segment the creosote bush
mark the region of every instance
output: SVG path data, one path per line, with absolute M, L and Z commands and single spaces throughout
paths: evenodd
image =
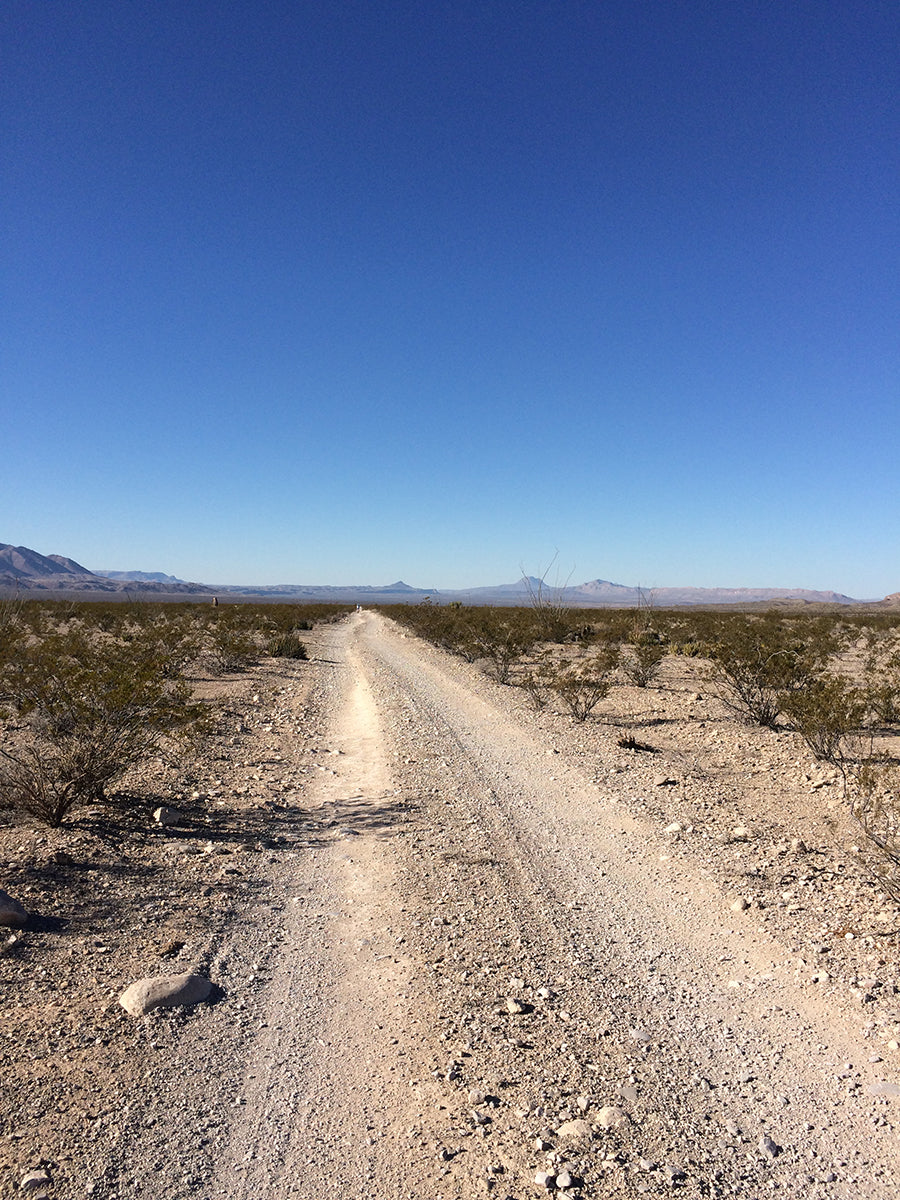
M 787 697 L 809 686 L 817 679 L 842 643 L 832 621 L 808 619 L 802 627 L 774 616 L 748 618 L 741 615 L 721 621 L 712 651 L 713 677 L 720 685 L 720 695 L 725 704 L 747 721 L 774 730 Z
M 900 903 L 900 769 L 896 763 L 868 759 L 855 764 L 844 777 L 851 800 L 851 810 L 867 840 L 878 854 L 869 866 L 883 888 L 896 902 Z
M 620 668 L 628 681 L 637 687 L 646 688 L 656 677 L 667 652 L 667 646 L 643 636 L 642 639 L 623 645 L 619 662 Z
M 570 662 L 544 668 L 543 677 L 547 687 L 558 696 L 572 717 L 579 722 L 585 722 L 598 703 L 608 695 L 612 685 L 612 676 L 619 660 L 619 645 L 610 642 L 603 645 L 589 656 L 576 662 Z
M 854 687 L 842 676 L 825 673 L 819 677 L 808 682 L 803 689 L 782 693 L 780 697 L 781 709 L 804 740 L 816 759 L 839 765 L 847 758 L 851 750 L 850 742 L 859 732 L 865 720 L 867 706 L 865 694 Z
M 294 632 L 286 632 L 274 636 L 268 645 L 268 654 L 273 657 L 278 657 L 296 660 L 308 660 L 308 654 L 307 647 Z
M 192 701 L 187 681 L 172 675 L 154 630 L 125 641 L 74 624 L 68 629 L 20 644 L 14 656 L 2 666 L 2 689 L 8 712 L 20 723 L 19 736 L 0 747 L 0 805 L 31 814 L 51 825 L 58 826 L 74 806 L 105 799 L 106 789 L 130 768 L 157 752 L 170 737 L 183 737 L 201 726 L 205 710 Z

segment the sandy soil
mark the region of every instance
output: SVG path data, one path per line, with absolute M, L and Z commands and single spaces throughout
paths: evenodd
M 178 770 L 152 765 L 138 781 L 149 799 L 113 828 L 99 810 L 63 831 L 0 829 L 0 884 L 38 915 L 0 954 L 0 1196 L 13 1196 L 27 1171 L 46 1169 L 48 1197 L 429 1198 L 656 1195 L 885 1197 L 894 1194 L 900 1159 L 900 984 L 897 968 L 898 914 L 855 856 L 837 785 L 809 759 L 794 736 L 739 726 L 699 679 L 691 660 L 670 660 L 657 689 L 616 688 L 596 720 L 580 725 L 553 711 L 532 712 L 527 699 L 366 612 L 310 634 L 311 663 L 271 663 L 205 689 L 225 703 L 219 733 L 202 758 Z M 130 1018 L 117 1001 L 132 979 L 191 970 L 206 972 L 217 987 L 211 1004 Z M 147 810 L 175 802 L 186 815 L 178 829 L 154 829 Z M 616 744 L 625 728 L 655 752 L 628 752 Z

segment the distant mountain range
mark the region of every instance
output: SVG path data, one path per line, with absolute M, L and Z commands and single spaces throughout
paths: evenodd
M 212 594 L 213 590 L 206 585 L 187 583 L 162 573 L 99 571 L 92 572 L 74 560 L 57 555 L 44 556 L 26 547 L 0 544 L 0 591 L 52 593 L 105 593 L 112 594 L 138 591 L 169 595 Z
M 797 603 L 845 604 L 862 603 L 838 592 L 793 588 L 701 588 L 688 586 L 643 589 L 599 579 L 560 588 L 547 587 L 540 579 L 525 576 L 511 583 L 466 589 L 448 590 L 415 588 L 402 581 L 383 586 L 361 585 L 308 585 L 292 584 L 255 586 L 194 584 L 160 572 L 105 570 L 91 571 L 72 559 L 56 555 L 45 556 L 25 547 L 0 544 L 0 591 L 51 593 L 138 593 L 165 596 L 198 595 L 328 602 L 419 602 L 429 596 L 437 603 L 458 602 L 476 605 L 528 605 L 537 594 L 549 601 L 577 607 L 628 607 L 646 603 L 659 607 L 690 605 L 714 605 L 787 602 Z M 900 600 L 899 592 L 878 603 L 895 608 Z

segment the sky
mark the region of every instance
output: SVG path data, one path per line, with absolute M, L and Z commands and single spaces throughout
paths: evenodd
M 543 0 L 6 0 L 0 9 L 0 404 L 5 451 L 0 479 L 0 540 L 74 558 L 90 569 L 158 570 L 205 583 L 409 584 L 433 589 L 489 585 L 551 570 L 550 583 L 601 578 L 634 586 L 809 586 L 872 599 L 900 589 L 900 8 L 894 0 Z

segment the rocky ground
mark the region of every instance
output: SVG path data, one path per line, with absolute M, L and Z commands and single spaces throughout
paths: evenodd
M 218 736 L 188 765 L 153 764 L 129 784 L 143 799 L 115 816 L 97 809 L 59 832 L 18 825 L 0 828 L 0 885 L 34 914 L 25 930 L 0 941 L 0 1195 L 105 1197 L 429 1198 L 639 1195 L 885 1197 L 894 1193 L 900 1160 L 900 915 L 860 860 L 836 780 L 816 766 L 794 736 L 738 725 L 687 659 L 669 659 L 657 688 L 615 688 L 594 719 L 579 725 L 398 630 L 373 612 L 310 633 L 311 662 L 268 662 L 243 675 L 197 683 L 221 707 Z M 129 1016 L 118 997 L 134 979 L 190 972 L 210 978 L 214 993 L 200 1005 Z M 179 825 L 157 827 L 149 814 L 162 803 L 180 810 Z M 624 732 L 649 749 L 620 748 Z

